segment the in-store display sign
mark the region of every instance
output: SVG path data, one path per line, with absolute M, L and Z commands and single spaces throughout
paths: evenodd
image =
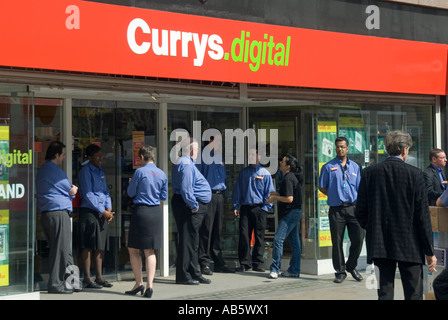
M 8 66 L 110 74 L 279 85 L 354 90 L 445 95 L 447 88 L 447 45 L 347 34 L 182 14 L 76 0 L 23 0 L 19 1 L 1 1 L 0 6 L 0 40 L 4 47 L 0 52 L 0 65 Z

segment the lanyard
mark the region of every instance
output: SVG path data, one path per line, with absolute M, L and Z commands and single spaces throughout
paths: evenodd
M 346 164 L 345 168 L 340 164 L 342 175 L 343 186 L 342 184 L 343 189 L 347 188 L 346 187 L 346 177 L 345 172 L 349 169 L 346 169 L 347 165 Z

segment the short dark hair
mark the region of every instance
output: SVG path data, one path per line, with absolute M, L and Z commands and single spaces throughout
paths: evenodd
M 90 144 L 86 149 L 86 151 L 85 152 L 87 157 L 93 156 L 95 154 L 100 151 L 101 151 L 101 148 L 96 144 Z
M 63 153 L 63 149 L 66 147 L 62 142 L 58 141 L 55 141 L 51 142 L 47 149 L 46 153 L 45 160 L 51 160 L 55 159 L 57 154 L 61 154 Z
M 154 162 L 155 160 L 155 149 L 151 146 L 147 146 L 143 145 L 139 150 L 138 154 L 139 156 L 143 156 L 145 161 L 146 161 L 150 160 Z
M 348 147 L 349 145 L 349 143 L 347 138 L 340 136 L 341 137 L 337 137 L 335 141 L 335 145 L 337 142 L 345 142 Z
M 435 148 L 431 150 L 430 149 L 429 156 L 430 163 L 434 157 L 437 158 L 439 153 L 444 152 L 445 152 L 444 150 L 437 148 Z

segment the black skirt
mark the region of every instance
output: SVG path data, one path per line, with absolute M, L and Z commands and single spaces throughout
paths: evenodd
M 162 245 L 162 239 L 163 217 L 161 206 L 151 206 L 139 204 L 135 204 L 131 218 L 129 230 L 128 245 L 129 248 L 140 249 L 160 249 Z
M 80 242 L 79 244 L 81 248 L 85 248 L 97 250 L 105 250 L 108 237 L 108 224 L 104 217 L 100 218 L 98 212 L 92 210 L 88 208 L 80 208 L 79 218 L 80 228 L 80 236 L 79 238 Z

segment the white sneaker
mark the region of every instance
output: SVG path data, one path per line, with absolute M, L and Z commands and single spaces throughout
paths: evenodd
M 278 273 L 274 272 L 270 272 L 269 277 L 271 279 L 277 279 L 278 277 Z
M 284 277 L 298 278 L 301 276 L 297 274 L 288 273 L 290 272 L 286 271 L 282 273 L 283 278 Z

